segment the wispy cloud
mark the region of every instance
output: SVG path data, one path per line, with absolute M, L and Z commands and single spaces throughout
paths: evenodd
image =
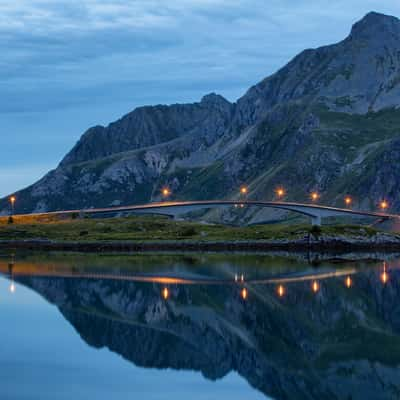
M 328 44 L 342 39 L 348 34 L 351 24 L 372 10 L 400 16 L 400 3 L 396 0 L 380 0 L 378 10 L 376 0 L 268 0 L 125 0 L 1 0 L 0 5 L 0 90 L 2 97 L 0 112 L 2 120 L 7 119 L 7 132 L 19 131 L 18 141 L 25 137 L 32 151 L 23 158 L 32 160 L 32 166 L 41 162 L 43 152 L 54 154 L 54 165 L 88 126 L 95 123 L 109 121 L 138 105 L 153 103 L 165 103 L 197 100 L 208 91 L 216 91 L 233 100 L 242 95 L 249 86 L 275 71 L 303 49 Z M 7 145 L 10 150 L 0 161 L 0 173 L 17 152 L 17 143 L 11 134 Z M 36 114 L 31 123 L 20 125 L 21 116 Z M 54 140 L 37 142 L 36 138 L 50 137 Z

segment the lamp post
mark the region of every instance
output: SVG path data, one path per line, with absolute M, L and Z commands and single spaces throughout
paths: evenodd
M 279 187 L 275 189 L 275 194 L 277 198 L 278 199 L 280 200 L 285 196 L 286 192 L 284 188 L 283 187 Z
M 11 207 L 12 213 L 13 216 L 14 214 L 14 210 L 16 198 L 15 196 L 11 196 L 9 200 L 10 200 Z
M 164 187 L 162 190 L 162 194 L 163 198 L 167 198 L 171 195 L 171 191 L 168 187 Z
M 320 196 L 321 195 L 317 192 L 315 191 L 311 193 L 310 196 L 310 197 L 313 202 L 317 202 L 319 200 Z
M 389 205 L 386 199 L 382 200 L 380 203 L 380 207 L 382 211 L 386 211 L 388 209 Z

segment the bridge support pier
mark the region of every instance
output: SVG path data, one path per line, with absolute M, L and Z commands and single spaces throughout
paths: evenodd
M 312 226 L 321 226 L 322 224 L 322 220 L 320 215 L 315 215 L 311 217 L 311 220 Z

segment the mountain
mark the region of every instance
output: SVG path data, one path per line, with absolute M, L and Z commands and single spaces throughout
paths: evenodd
M 55 169 L 33 185 L 19 192 L 16 212 L 27 212 L 139 203 L 160 199 L 160 190 L 165 184 L 171 188 L 175 199 L 237 198 L 240 184 L 248 184 L 252 199 L 271 199 L 275 186 L 282 185 L 288 189 L 288 200 L 306 201 L 310 191 L 316 189 L 323 193 L 322 202 L 342 206 L 344 194 L 354 195 L 356 208 L 374 209 L 382 196 L 386 197 L 394 210 L 400 210 L 400 199 L 396 196 L 400 182 L 400 20 L 394 17 L 371 12 L 353 26 L 348 37 L 336 44 L 303 51 L 280 70 L 251 88 L 234 105 L 216 93 L 208 94 L 199 103 L 167 106 L 141 107 L 106 127 L 99 126 L 89 129 Z M 249 223 L 263 218 L 265 211 L 256 210 L 224 211 L 225 220 L 234 220 L 240 212 Z M 0 204 L 3 214 L 8 211 L 7 199 L 3 199 Z

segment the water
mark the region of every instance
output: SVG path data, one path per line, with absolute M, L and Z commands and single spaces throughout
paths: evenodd
M 13 254 L 5 252 L 0 259 L 0 399 L 125 399 L 129 397 L 151 399 L 400 399 L 400 271 L 396 257 L 388 257 L 387 261 L 312 262 L 300 256 L 285 257 L 258 255 L 158 255 L 112 256 L 45 254 Z

